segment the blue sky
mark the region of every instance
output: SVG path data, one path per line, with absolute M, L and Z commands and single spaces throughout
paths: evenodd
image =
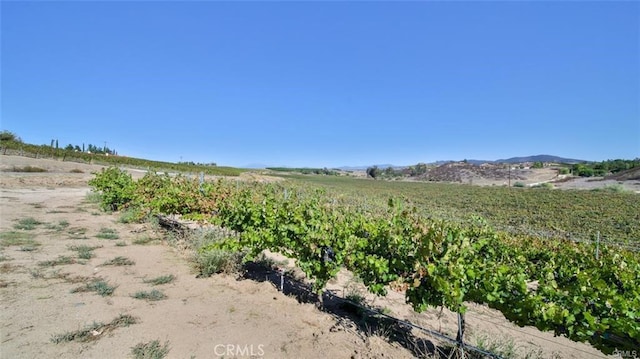
M 541 2 L 20 2 L 2 1 L 1 6 L 1 128 L 15 132 L 27 142 L 44 144 L 58 138 L 60 145 L 90 143 L 114 148 L 123 155 L 169 161 L 215 162 L 221 165 L 244 166 L 251 164 L 324 167 L 389 163 L 401 165 L 452 159 L 494 159 L 537 154 L 549 154 L 588 160 L 640 157 L 640 2 Z

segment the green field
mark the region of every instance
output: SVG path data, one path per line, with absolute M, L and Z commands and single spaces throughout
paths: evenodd
M 640 244 L 640 196 L 630 192 L 571 190 L 552 190 L 541 188 L 510 188 L 499 186 L 484 187 L 456 184 L 372 180 L 348 177 L 287 175 L 283 177 L 297 183 L 321 186 L 334 196 L 346 197 L 372 208 L 386 206 L 388 198 L 404 198 L 424 216 L 458 222 L 467 222 L 474 216 L 480 216 L 487 220 L 494 228 L 512 233 L 527 234 L 545 237 L 556 237 L 589 240 L 595 238 L 599 232 L 603 240 L 609 242 Z

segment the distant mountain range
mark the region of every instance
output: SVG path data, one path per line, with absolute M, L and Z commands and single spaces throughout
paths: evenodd
M 254 169 L 264 169 L 268 167 L 273 167 L 268 165 L 259 163 L 252 163 L 241 167 L 241 168 Z
M 536 162 L 548 162 L 572 164 L 585 162 L 589 161 L 583 160 L 566 158 L 550 155 L 532 155 L 534 156 L 518 157 L 514 157 L 505 159 L 491 160 L 485 160 L 467 159 L 467 163 L 478 165 L 486 163 L 513 163 Z M 369 166 L 345 166 L 337 168 L 346 171 L 357 171 L 366 170 Z M 448 160 L 443 160 L 429 163 L 429 164 L 438 166 L 453 162 L 458 162 L 460 161 Z M 385 169 L 388 167 L 399 168 L 403 168 L 408 166 L 398 166 L 390 164 L 378 164 L 377 167 L 381 169 Z
M 518 157 L 514 157 L 505 159 L 491 160 L 487 160 L 467 159 L 467 163 L 478 165 L 486 163 L 513 163 L 536 162 L 548 162 L 574 164 L 576 163 L 589 162 L 585 160 L 565 158 L 551 155 L 532 155 L 534 156 Z M 409 166 L 401 166 L 390 164 L 377 164 L 375 165 L 346 166 L 331 168 L 346 171 L 365 171 L 368 167 L 376 166 L 380 169 L 384 169 L 391 167 L 395 169 L 405 168 Z M 245 166 L 242 168 L 261 169 L 269 167 L 289 167 L 287 166 L 275 166 L 257 163 L 253 163 Z M 460 160 L 442 160 L 428 163 L 428 164 L 438 166 L 449 163 L 456 162 L 460 162 Z
M 377 165 L 363 166 L 348 166 L 338 167 L 337 169 L 345 171 L 363 171 L 370 167 L 376 166 L 380 169 L 385 169 L 389 167 L 398 168 L 403 168 L 408 166 L 397 166 L 390 164 L 375 164 Z
M 573 164 L 585 162 L 589 161 L 583 160 L 566 158 L 550 155 L 534 155 L 536 156 L 518 157 L 514 157 L 506 159 L 500 159 L 493 162 L 500 163 L 511 163 L 534 162 L 547 162 L 564 163 Z

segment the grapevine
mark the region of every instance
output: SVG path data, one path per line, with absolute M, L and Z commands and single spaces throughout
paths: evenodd
M 520 325 L 531 325 L 577 341 L 586 341 L 606 353 L 640 346 L 640 262 L 636 254 L 604 246 L 597 260 L 590 245 L 560 240 L 547 240 L 525 235 L 514 235 L 494 230 L 479 216 L 463 223 L 428 218 L 405 200 L 389 199 L 385 211 L 371 211 L 367 206 L 346 204 L 345 198 L 335 198 L 322 190 L 293 185 L 267 184 L 238 184 L 222 180 L 202 186 L 186 178 L 149 175 L 135 183 L 124 180 L 112 169 L 97 175 L 91 184 L 119 206 L 130 205 L 152 212 L 176 213 L 211 222 L 239 232 L 241 236 L 219 243 L 220 247 L 248 253 L 248 260 L 265 250 L 281 253 L 296 260 L 319 293 L 343 266 L 359 277 L 372 293 L 383 295 L 390 289 L 404 291 L 406 300 L 418 312 L 434 306 L 443 306 L 459 313 L 465 313 L 467 302 L 484 303 L 500 311 L 510 320 Z M 104 184 L 115 179 L 117 186 Z

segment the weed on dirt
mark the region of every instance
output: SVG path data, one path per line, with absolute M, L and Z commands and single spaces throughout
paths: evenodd
M 14 229 L 25 230 L 33 230 L 39 225 L 43 223 L 31 217 L 27 217 L 29 218 L 20 219 L 18 223 L 14 225 Z
M 121 212 L 120 216 L 118 220 L 121 223 L 136 223 L 140 222 L 143 217 L 144 216 L 140 214 L 140 211 L 133 208 L 128 208 Z
M 61 279 L 68 283 L 76 284 L 79 283 L 86 283 L 92 281 L 96 281 L 101 280 L 98 278 L 78 275 L 72 276 L 71 273 L 63 273 L 58 271 L 48 276 L 50 277 L 45 277 L 45 279 Z
M 57 231 L 61 231 L 65 229 L 70 225 L 68 221 L 64 220 L 62 220 L 57 223 L 58 224 L 51 223 L 46 225 L 45 228 L 48 229 Z
M 42 261 L 37 264 L 42 267 L 52 267 L 60 265 L 64 265 L 73 264 L 77 263 L 76 259 L 73 258 L 68 256 L 60 256 L 54 260 Z
M 197 253 L 195 256 L 195 265 L 201 276 L 208 277 L 214 274 L 220 273 L 233 274 L 238 273 L 241 267 L 243 257 L 242 253 L 218 249 L 213 249 L 208 251 Z
M 95 322 L 91 325 L 79 330 L 67 332 L 66 333 L 54 335 L 51 339 L 52 342 L 56 344 L 75 341 L 80 342 L 86 342 L 99 339 L 106 334 L 120 327 L 127 327 L 130 325 L 137 323 L 137 318 L 130 315 L 124 315 L 122 314 L 109 323 L 105 324 L 99 322 Z
M 88 239 L 87 235 L 86 237 L 87 228 L 79 227 L 73 227 L 68 229 L 67 233 L 68 233 L 70 239 Z
M 164 299 L 168 298 L 167 297 L 164 293 L 158 290 L 154 289 L 150 291 L 139 291 L 132 295 L 133 298 L 138 299 L 142 299 L 150 301 L 156 301 Z
M 119 256 L 114 258 L 103 263 L 102 266 L 122 266 L 133 265 L 136 263 L 135 262 L 125 257 Z
M 95 236 L 96 238 L 113 240 L 119 238 L 119 236 L 116 230 L 109 228 L 101 228 L 98 234 Z
M 164 358 L 170 350 L 168 341 L 161 346 L 159 340 L 154 340 L 147 343 L 139 343 L 134 347 L 132 347 L 131 353 L 134 359 L 160 359 Z
M 174 281 L 176 277 L 172 274 L 168 274 L 170 275 L 165 275 L 157 277 L 152 279 L 146 280 L 144 280 L 144 283 L 146 283 L 154 285 L 159 285 L 166 284 L 170 283 Z
M 70 250 L 78 252 L 78 258 L 81 259 L 90 259 L 94 256 L 93 251 L 94 250 L 98 248 L 102 248 L 102 246 L 98 246 L 78 245 L 73 245 L 68 247 Z
M 10 231 L 8 232 L 0 232 L 0 247 L 21 246 L 27 246 L 31 247 L 40 246 L 41 244 L 30 237 L 29 234 L 21 232 Z
M 0 266 L 0 273 L 4 274 L 16 271 L 17 269 L 21 267 L 22 266 L 13 265 L 9 263 L 2 263 Z
M 144 235 L 144 236 L 137 238 L 132 241 L 132 244 L 137 245 L 146 245 L 151 243 L 157 240 L 158 239 L 147 235 Z
M 13 166 L 9 169 L 6 169 L 2 171 L 5 172 L 17 172 L 32 173 L 36 173 L 47 172 L 47 170 L 39 167 L 31 166 L 27 166 L 21 167 Z
M 102 296 L 108 296 L 112 295 L 116 287 L 103 280 L 99 279 L 101 280 L 96 280 L 86 284 L 83 286 L 72 289 L 71 293 L 91 292 L 95 292 Z

